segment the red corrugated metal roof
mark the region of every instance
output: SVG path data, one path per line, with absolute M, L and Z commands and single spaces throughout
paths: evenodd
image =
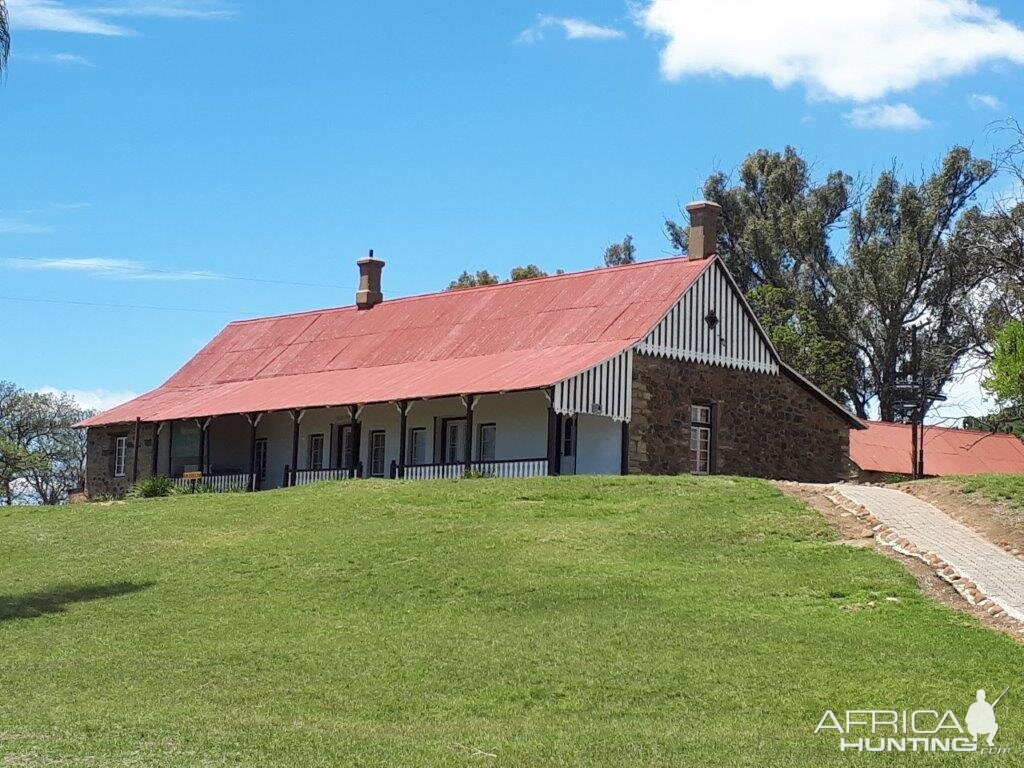
M 353 306 L 231 323 L 160 388 L 83 422 L 84 427 L 136 420 L 154 421 L 247 412 L 375 402 L 546 387 L 602 361 L 639 341 L 711 262 L 675 258 L 471 289 L 388 300 L 366 311 Z
M 924 474 L 931 476 L 989 473 L 1024 473 L 1024 442 L 1012 435 L 930 426 L 926 426 L 924 436 Z M 850 433 L 851 458 L 863 470 L 908 475 L 912 473 L 911 456 L 912 445 L 911 426 L 904 424 L 866 421 L 867 429 Z

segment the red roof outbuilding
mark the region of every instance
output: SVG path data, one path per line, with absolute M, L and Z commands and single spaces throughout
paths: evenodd
M 1024 473 L 1024 442 L 1012 435 L 934 426 L 926 426 L 924 430 L 924 474 L 930 476 L 990 473 Z M 865 420 L 868 429 L 850 431 L 851 458 L 861 470 L 895 474 L 912 475 L 912 438 L 910 425 Z

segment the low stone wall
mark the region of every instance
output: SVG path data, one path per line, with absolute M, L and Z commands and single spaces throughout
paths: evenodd
M 831 407 L 784 372 L 772 375 L 637 354 L 634 359 L 632 420 L 629 435 L 629 470 L 631 474 L 677 474 L 690 472 L 690 405 L 713 405 L 715 422 L 712 472 L 810 482 L 829 482 L 850 477 L 852 466 L 849 459 L 849 423 Z
M 133 483 L 133 472 L 135 423 L 102 427 L 92 427 L 87 430 L 87 442 L 85 492 L 89 499 L 123 496 Z M 141 479 L 151 474 L 156 434 L 156 424 L 140 424 L 137 479 Z M 124 477 L 115 477 L 115 463 L 116 439 L 122 436 L 127 437 L 127 448 Z

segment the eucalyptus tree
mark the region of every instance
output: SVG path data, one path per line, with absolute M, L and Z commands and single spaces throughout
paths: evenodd
M 549 276 L 541 268 L 534 264 L 512 267 L 508 280 L 503 281 L 498 277 L 486 270 L 480 270 L 474 273 L 463 271 L 457 279 L 450 282 L 446 289 L 448 291 L 498 284 L 504 282 L 515 282 Z M 564 270 L 558 269 L 555 274 L 562 274 Z
M 9 18 L 5 0 L 0 0 L 0 73 L 5 72 L 10 50 Z
M 988 320 L 992 335 L 1006 323 L 1024 318 L 1024 127 L 1013 118 L 999 124 L 993 129 L 1003 136 L 1009 134 L 1011 141 L 998 156 L 1000 169 L 1007 184 L 1008 191 L 992 200 L 984 211 L 975 211 L 969 216 L 965 216 L 965 238 L 998 278 L 997 290 L 992 297 L 992 303 L 988 309 Z
M 853 341 L 864 364 L 856 390 L 863 403 L 877 398 L 880 417 L 888 422 L 898 418 L 899 383 L 908 375 L 920 375 L 931 391 L 940 392 L 957 371 L 962 361 L 984 345 L 985 286 L 993 282 L 994 272 L 975 246 L 970 231 L 980 212 L 969 206 L 979 190 L 997 174 L 993 162 L 975 157 L 967 148 L 952 148 L 936 170 L 918 183 L 901 182 L 894 171 L 882 172 L 863 204 L 850 211 L 847 262 L 834 273 L 837 303 L 847 317 Z
M 739 168 L 737 182 L 719 171 L 706 179 L 703 196 L 722 206 L 722 223 L 718 235 L 718 253 L 743 290 L 784 360 L 803 372 L 827 393 L 848 404 L 863 418 L 876 399 L 883 420 L 897 419 L 897 382 L 918 367 L 933 389 L 942 389 L 966 357 L 986 344 L 986 331 L 1006 317 L 995 310 L 1009 293 L 997 285 L 1001 271 L 979 249 L 979 232 L 984 224 L 1003 261 L 1015 259 L 1014 238 L 1023 232 L 1024 208 L 1016 210 L 1020 217 L 988 218 L 970 204 L 979 190 L 995 176 L 996 165 L 961 148 L 952 149 L 933 173 L 917 183 L 900 181 L 895 171 L 884 172 L 862 196 L 850 175 L 835 170 L 816 181 L 812 167 L 790 146 L 780 153 L 762 149 L 749 155 Z M 665 228 L 674 247 L 686 250 L 687 229 L 669 220 Z M 912 342 L 916 325 L 921 354 L 913 357 Z
M 827 393 L 840 400 L 857 404 L 858 358 L 843 315 L 836 311 L 833 275 L 842 261 L 833 244 L 854 196 L 853 177 L 840 171 L 829 172 L 821 181 L 815 180 L 813 169 L 791 146 L 779 152 L 762 149 L 747 155 L 734 178 L 720 170 L 709 177 L 703 187 L 703 197 L 722 206 L 722 219 L 718 234 L 717 253 L 745 293 L 783 359 L 806 375 Z M 671 244 L 681 252 L 687 249 L 688 229 L 669 219 L 664 225 Z
M 636 249 L 633 243 L 633 239 L 632 235 L 626 235 L 624 239 L 619 243 L 614 243 L 608 246 L 605 250 L 603 258 L 605 267 L 621 266 L 635 263 L 636 259 Z
M 852 203 L 853 179 L 841 171 L 830 172 L 821 183 L 815 183 L 811 166 L 790 146 L 780 152 L 761 149 L 750 154 L 739 167 L 737 183 L 723 171 L 716 172 L 705 181 L 702 195 L 722 207 L 722 224 L 718 233 L 718 254 L 745 292 L 764 285 L 789 290 L 799 289 L 823 296 L 830 295 L 828 274 L 838 260 L 832 245 L 832 235 Z M 686 250 L 687 228 L 669 220 L 665 228 L 670 240 L 679 250 Z
M 499 283 L 500 279 L 486 270 L 479 270 L 474 273 L 464 270 L 457 279 L 450 282 L 446 289 L 449 291 L 495 284 Z

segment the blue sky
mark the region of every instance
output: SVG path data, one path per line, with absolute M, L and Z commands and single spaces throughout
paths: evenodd
M 964 143 L 989 153 L 991 122 L 1020 113 L 1024 96 L 1024 5 L 960 0 L 841 3 L 704 3 L 687 0 L 557 2 L 336 3 L 8 0 L 14 30 L 10 72 L 0 90 L 0 140 L 5 148 L 0 203 L 0 294 L 7 362 L 1 375 L 26 387 L 74 390 L 100 406 L 158 385 L 230 319 L 352 303 L 356 259 L 372 247 L 385 261 L 385 294 L 393 297 L 439 289 L 465 268 L 505 273 L 520 262 L 570 270 L 596 266 L 606 245 L 631 232 L 643 260 L 670 253 L 661 222 L 698 194 L 705 176 L 719 167 L 730 171 L 754 148 L 796 146 L 822 174 L 835 168 L 869 176 L 894 164 L 911 175 L 931 166 L 950 145 Z M 105 303 L 170 310 L 99 307 Z

